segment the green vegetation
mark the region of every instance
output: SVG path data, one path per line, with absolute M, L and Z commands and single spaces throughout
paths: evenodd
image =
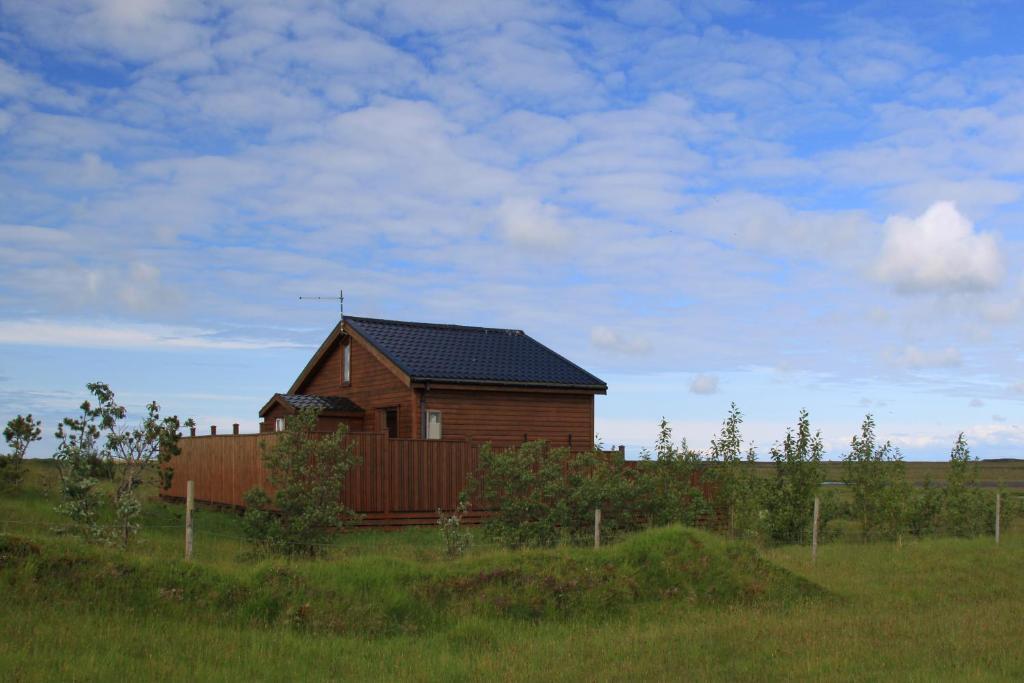
M 0 497 L 0 528 L 6 533 L 0 553 L 0 657 L 6 677 L 16 680 L 238 680 L 350 679 L 445 680 L 572 680 L 693 678 L 714 680 L 873 679 L 1021 679 L 1024 667 L 1016 645 L 1024 634 L 1017 611 L 1024 594 L 1019 567 L 1024 566 L 1024 528 L 1008 528 L 999 547 L 989 538 L 911 540 L 899 548 L 894 543 L 832 543 L 821 549 L 814 567 L 805 546 L 782 546 L 759 555 L 749 546 L 678 526 L 628 536 L 600 551 L 565 547 L 515 552 L 496 548 L 474 531 L 474 544 L 462 559 L 448 560 L 438 528 L 348 532 L 334 537 L 325 560 L 240 560 L 247 548 L 239 514 L 202 508 L 197 511 L 195 563 L 182 562 L 183 507 L 146 498 L 138 540 L 127 551 L 56 533 L 58 484 L 53 463 L 29 461 L 24 486 Z
M 306 408 L 287 419 L 285 429 L 278 440 L 269 448 L 264 445 L 262 458 L 274 493 L 269 493 L 258 487 L 251 488 L 244 496 L 246 507 L 244 522 L 245 533 L 257 552 L 314 557 L 324 554 L 327 541 L 347 521 L 357 516 L 340 502 L 349 469 L 357 463 L 353 443 L 347 440 L 347 427 L 342 423 L 335 432 L 319 437 L 315 435 L 319 411 L 313 408 Z
M 0 487 L 10 487 L 17 486 L 21 481 L 24 474 L 24 460 L 29 447 L 32 443 L 41 439 L 41 423 L 30 414 L 26 416 L 19 415 L 8 421 L 2 433 L 9 449 L 8 453 L 0 456 Z

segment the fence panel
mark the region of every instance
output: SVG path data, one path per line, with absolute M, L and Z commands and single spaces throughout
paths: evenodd
M 348 507 L 363 515 L 365 523 L 398 525 L 432 523 L 438 509 L 453 510 L 457 505 L 459 495 L 478 462 L 477 446 L 464 441 L 393 439 L 382 433 L 361 432 L 349 434 L 360 461 L 348 474 L 343 500 Z M 173 476 L 170 488 L 161 495 L 171 498 L 184 498 L 187 480 L 195 481 L 195 501 L 242 507 L 245 492 L 257 485 L 271 491 L 261 456 L 262 449 L 273 445 L 280 436 L 276 434 L 253 434 L 188 437 L 180 441 L 181 453 L 172 459 Z

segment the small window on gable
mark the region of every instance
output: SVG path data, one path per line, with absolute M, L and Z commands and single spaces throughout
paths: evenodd
M 351 346 L 348 342 L 343 348 L 343 375 L 342 380 L 344 384 L 349 384 L 351 380 Z
M 285 427 L 285 418 L 281 417 L 277 417 L 275 421 L 275 431 L 280 432 L 284 431 Z
M 433 410 L 427 410 L 427 439 L 438 440 L 442 438 L 442 416 L 441 411 Z

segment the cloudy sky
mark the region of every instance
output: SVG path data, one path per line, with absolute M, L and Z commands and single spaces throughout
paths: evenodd
M 345 290 L 347 312 L 357 315 L 521 328 L 607 380 L 610 394 L 597 400 L 598 432 L 606 443 L 648 446 L 662 414 L 694 445 L 703 447 L 734 400 L 747 415 L 747 434 L 764 452 L 806 406 L 836 458 L 868 410 L 908 458 L 944 457 L 961 429 L 981 457 L 1020 455 L 1024 437 L 1024 201 L 1024 12 L 1013 2 L 954 2 L 758 3 L 735 0 L 562 3 L 499 2 L 202 2 L 183 0 L 5 0 L 0 5 L 0 419 L 29 410 L 52 424 L 82 400 L 85 382 L 102 378 L 133 408 L 155 398 L 174 412 L 209 423 L 255 428 L 257 410 L 274 391 L 284 391 L 337 319 L 335 306 L 296 298 Z

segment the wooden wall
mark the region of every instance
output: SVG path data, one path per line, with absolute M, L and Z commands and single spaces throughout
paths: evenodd
M 476 442 L 488 441 L 495 445 L 508 445 L 522 442 L 525 433 L 528 440 L 543 439 L 556 446 L 568 445 L 568 435 L 572 434 L 574 447 L 585 448 L 592 444 L 594 436 L 594 394 L 575 394 L 504 391 L 470 390 L 452 390 L 431 390 L 426 392 L 426 408 L 442 411 L 442 434 L 445 439 L 465 439 Z
M 437 518 L 437 510 L 452 511 L 457 507 L 459 495 L 478 462 L 478 449 L 463 441 L 428 441 L 416 439 L 391 439 L 380 433 L 351 434 L 361 463 L 350 471 L 342 499 L 348 507 L 364 515 L 363 525 L 400 525 L 433 524 Z M 173 476 L 171 487 L 160 495 L 170 498 L 184 498 L 188 480 L 195 481 L 196 501 L 242 507 L 244 493 L 257 484 L 271 491 L 261 457 L 262 448 L 273 444 L 279 437 L 274 434 L 253 435 L 192 437 L 180 440 L 181 453 L 172 459 Z M 465 521 L 477 521 L 485 513 L 473 509 Z
M 343 396 L 349 398 L 366 411 L 362 429 L 366 431 L 383 431 L 387 428 L 379 411 L 384 408 L 397 407 L 399 411 L 398 422 L 398 436 L 404 438 L 418 437 L 418 408 L 413 391 L 396 372 L 379 360 L 361 340 L 351 337 L 351 382 L 347 386 L 342 384 L 343 362 L 343 342 L 339 339 L 328 352 L 317 369 L 312 372 L 296 393 L 326 396 Z

